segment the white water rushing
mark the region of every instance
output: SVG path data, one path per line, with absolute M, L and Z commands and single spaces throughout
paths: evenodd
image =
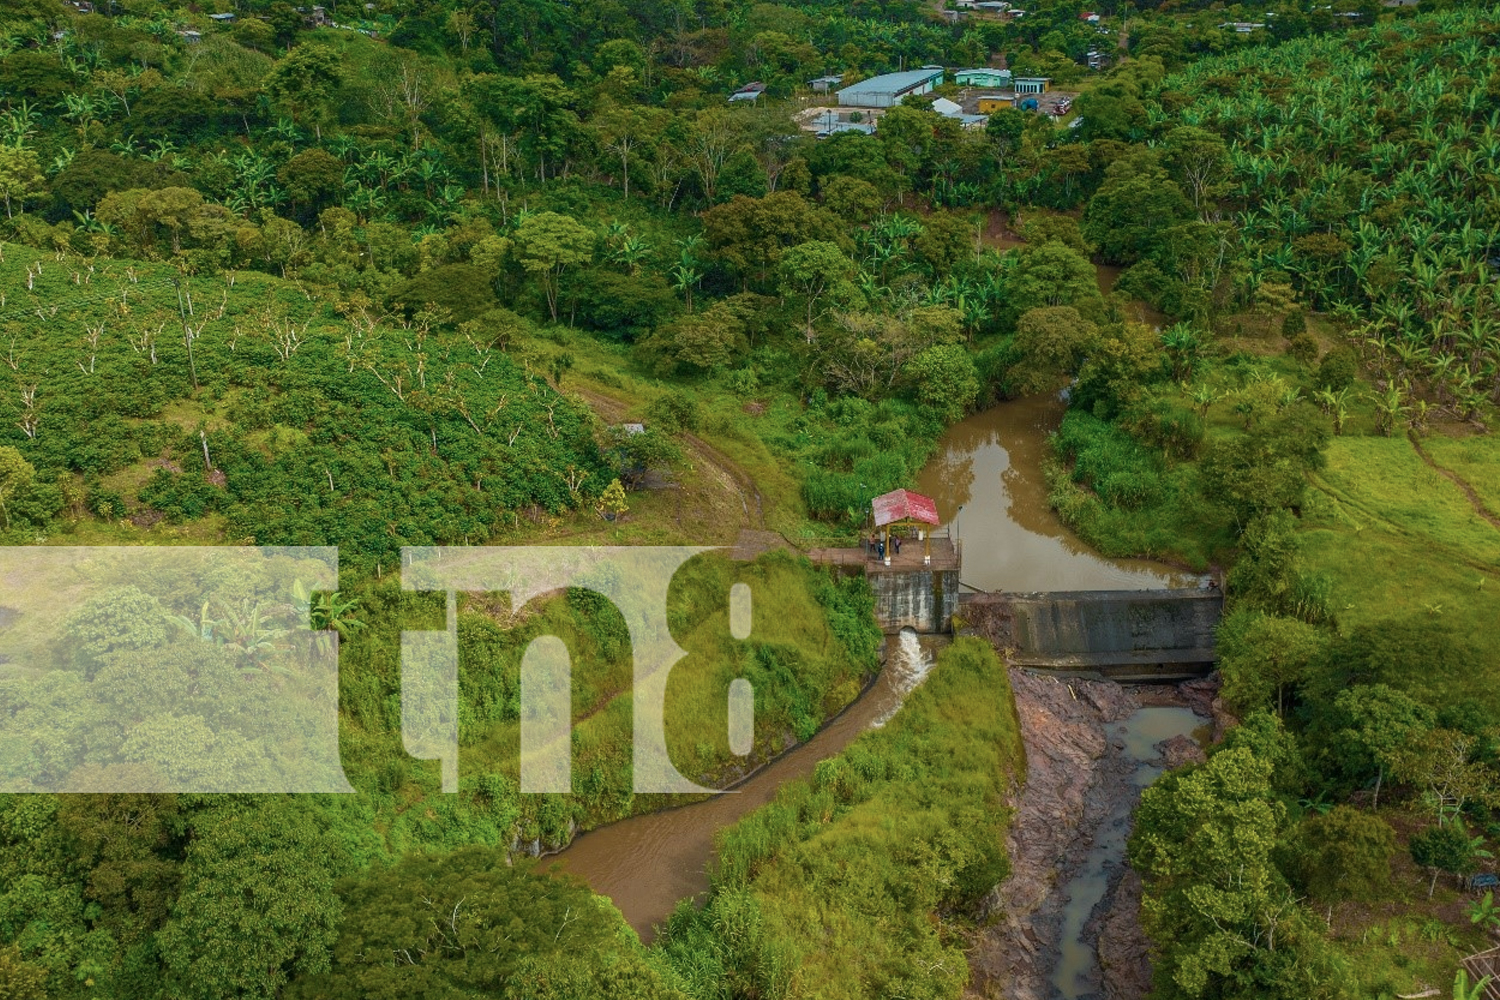
M 918 687 L 930 671 L 934 663 L 932 656 L 922 646 L 920 636 L 911 628 L 903 628 L 899 636 L 899 643 L 896 654 L 886 666 L 886 670 L 890 673 L 891 689 L 897 695 L 892 704 L 870 723 L 873 728 L 881 727 L 895 715 L 907 695 Z

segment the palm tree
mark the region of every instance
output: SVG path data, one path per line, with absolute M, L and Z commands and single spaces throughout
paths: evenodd
M 1194 359 L 1201 348 L 1201 339 L 1196 331 L 1187 323 L 1177 323 L 1162 332 L 1160 338 L 1162 344 L 1171 360 L 1174 380 L 1180 382 L 1185 381 L 1191 373 Z
M 1486 892 L 1481 900 L 1471 901 L 1466 908 L 1466 912 L 1472 924 L 1492 932 L 1500 931 L 1500 905 L 1495 904 L 1493 892 Z
M 1348 386 L 1336 392 L 1327 388 L 1321 389 L 1316 392 L 1315 397 L 1324 413 L 1332 416 L 1335 436 L 1342 435 L 1343 427 L 1348 415 L 1347 406 L 1348 398 L 1351 390 Z
M 236 608 L 223 601 L 218 602 L 223 617 L 215 623 L 222 645 L 240 658 L 243 664 L 241 672 L 247 674 L 261 673 L 268 669 L 276 673 L 287 674 L 291 673 L 282 665 L 274 662 L 267 664 L 267 658 L 284 648 L 283 640 L 292 630 L 277 626 L 273 613 L 284 609 L 270 606 L 246 598 Z

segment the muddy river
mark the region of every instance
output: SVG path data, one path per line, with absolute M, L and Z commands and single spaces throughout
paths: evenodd
M 1092 552 L 1058 521 L 1047 506 L 1041 464 L 1049 448 L 1046 438 L 1061 418 L 1062 406 L 1054 399 L 1011 402 L 965 420 L 948 431 L 916 487 L 934 497 L 945 520 L 957 518 L 957 534 L 964 542 L 964 582 L 980 588 L 1020 591 L 1087 589 L 1152 589 L 1175 583 L 1171 569 L 1144 562 L 1107 560 Z M 731 793 L 669 811 L 627 819 L 581 836 L 555 858 L 565 870 L 581 877 L 597 892 L 610 897 L 646 941 L 681 900 L 706 891 L 715 833 L 771 799 L 782 783 L 809 774 L 816 762 L 840 751 L 863 731 L 888 719 L 921 680 L 932 661 L 933 643 L 907 632 L 890 643 L 881 674 L 871 688 L 807 742 L 757 772 Z
M 1189 579 L 1160 564 L 1139 560 L 1111 560 L 1098 555 L 1062 523 L 1047 502 L 1048 489 L 1041 468 L 1052 449 L 1047 436 L 1059 426 L 1064 406 L 1056 398 L 1036 397 L 1003 404 L 965 419 L 947 431 L 936 454 L 919 477 L 917 491 L 935 498 L 942 519 L 963 545 L 962 582 L 973 588 L 1016 592 L 1107 589 L 1138 590 L 1192 584 Z

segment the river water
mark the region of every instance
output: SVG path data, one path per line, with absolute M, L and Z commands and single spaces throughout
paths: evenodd
M 609 897 L 644 941 L 653 938 L 655 926 L 664 922 L 679 901 L 707 890 L 714 834 L 771 800 L 782 784 L 810 774 L 817 762 L 840 752 L 866 729 L 884 725 L 926 675 L 933 662 L 933 647 L 942 640 L 906 631 L 888 641 L 884 667 L 868 690 L 809 740 L 751 775 L 731 792 L 675 809 L 633 817 L 584 834 L 557 856 L 565 871 L 583 878 L 594 891 Z
M 978 588 L 1017 591 L 1161 588 L 1178 583 L 1171 569 L 1141 561 L 1103 559 L 1070 533 L 1049 509 L 1040 465 L 1049 451 L 1047 436 L 1061 419 L 1062 404 L 1053 398 L 1005 403 L 953 426 L 943 438 L 934 457 L 918 479 L 917 490 L 934 497 L 946 522 L 963 508 L 957 527 L 964 542 L 964 581 Z M 862 732 L 889 719 L 927 671 L 936 642 L 907 632 L 889 645 L 884 668 L 871 688 L 807 742 L 757 772 L 730 793 L 672 810 L 627 819 L 582 835 L 555 857 L 565 871 L 583 878 L 595 891 L 610 898 L 645 941 L 650 939 L 679 902 L 707 890 L 714 834 L 770 800 L 782 783 L 809 774 L 817 761 L 838 753 Z
M 1190 584 L 1189 579 L 1166 566 L 1143 560 L 1112 560 L 1098 555 L 1063 524 L 1047 503 L 1048 489 L 1041 469 L 1052 448 L 1047 437 L 1061 422 L 1064 404 L 1056 398 L 1041 396 L 1005 403 L 965 419 L 951 428 L 919 478 L 916 490 L 934 498 L 943 521 L 963 544 L 962 582 L 975 589 L 1017 592 L 1115 589 L 1143 590 Z
M 1055 995 L 1063 1000 L 1078 1000 L 1098 994 L 1098 984 L 1095 975 L 1098 962 L 1096 947 L 1085 931 L 1092 915 L 1108 891 L 1112 874 L 1117 874 L 1124 856 L 1136 794 L 1115 798 L 1110 814 L 1102 819 L 1082 868 L 1067 882 L 1059 953 L 1052 978 Z M 1154 746 L 1170 737 L 1191 735 L 1205 722 L 1190 709 L 1182 707 L 1150 706 L 1141 708 L 1113 728 L 1113 737 L 1123 743 L 1124 758 L 1135 765 L 1129 780 L 1135 792 L 1146 787 L 1164 772 L 1163 761 Z

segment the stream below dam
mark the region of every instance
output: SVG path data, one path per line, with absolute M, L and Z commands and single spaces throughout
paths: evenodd
M 1063 525 L 1049 507 L 1042 465 L 1050 450 L 1048 438 L 1062 417 L 1063 403 L 1046 397 L 1004 403 L 950 427 L 915 485 L 918 491 L 933 497 L 943 519 L 965 543 L 963 582 L 973 587 L 1014 591 L 1154 589 L 1185 585 L 1186 579 L 1170 567 L 1141 560 L 1112 560 L 1099 556 Z M 627 819 L 579 836 L 554 859 L 614 902 L 645 941 L 650 939 L 680 901 L 706 891 L 715 833 L 771 799 L 782 783 L 809 774 L 817 761 L 839 752 L 863 731 L 888 719 L 924 676 L 941 641 L 906 632 L 890 641 L 881 673 L 867 691 L 809 740 L 757 771 L 730 793 L 671 810 Z M 1099 788 L 1078 787 L 1080 816 L 1091 811 L 1098 823 L 1074 824 L 1071 847 L 1066 884 L 1057 884 L 1054 869 L 1046 889 L 1058 906 L 1036 944 L 1051 957 L 1034 963 L 1036 975 L 1056 979 L 1056 996 L 1078 997 L 1098 975 L 1091 915 L 1119 874 L 1133 794 L 1082 805 L 1082 797 L 1100 798 Z M 1109 722 L 1124 725 L 1123 745 L 1143 755 L 1130 772 L 1144 782 L 1154 777 L 1151 748 L 1165 729 L 1189 728 L 1182 709 L 1142 708 L 1123 693 L 1131 708 L 1107 712 Z M 978 980 L 993 979 L 982 960 L 972 958 Z M 1094 722 L 1100 744 L 1109 744 L 1102 733 L 1104 715 Z M 1065 917 L 1061 900 L 1072 901 Z

